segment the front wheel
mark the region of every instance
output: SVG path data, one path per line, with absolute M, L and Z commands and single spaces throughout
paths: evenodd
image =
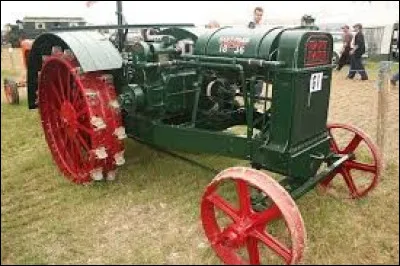
M 343 194 L 347 194 L 351 198 L 355 199 L 364 197 L 373 189 L 375 188 L 378 183 L 382 167 L 382 162 L 380 152 L 378 148 L 366 133 L 360 129 L 353 126 L 342 124 L 331 124 L 327 126 L 331 138 L 330 143 L 331 152 L 340 155 L 354 154 L 354 158 L 346 162 L 334 172 L 321 182 L 321 187 L 323 190 L 343 197 Z M 334 179 L 339 173 L 342 178 Z
M 227 264 L 295 264 L 299 262 L 302 258 L 305 246 L 306 235 L 302 217 L 294 201 L 288 193 L 277 181 L 260 171 L 244 167 L 232 167 L 219 173 L 207 187 L 201 201 L 201 219 L 205 233 L 212 247 L 221 260 Z M 256 190 L 264 194 L 269 207 L 259 213 L 252 208 L 251 195 L 251 190 Z

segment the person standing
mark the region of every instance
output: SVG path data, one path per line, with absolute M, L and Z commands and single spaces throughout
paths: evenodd
M 341 28 L 343 32 L 343 46 L 341 50 L 341 53 L 336 70 L 339 71 L 343 68 L 343 66 L 350 63 L 350 53 L 353 36 L 351 33 L 348 25 L 345 25 Z
M 362 62 L 362 56 L 365 52 L 365 40 L 364 35 L 362 31 L 362 24 L 358 23 L 353 26 L 353 27 L 356 32 L 356 34 L 354 37 L 354 45 L 352 49 L 350 51 L 350 69 L 347 78 L 352 79 L 355 77 L 356 73 L 359 73 L 361 77 L 361 80 L 368 80 L 368 76 Z
M 262 24 L 263 14 L 264 12 L 262 7 L 256 7 L 254 10 L 253 16 L 253 21 L 249 22 L 248 27 L 248 28 L 253 29 L 260 27 Z M 259 80 L 257 80 L 255 86 L 255 96 L 259 96 L 262 94 L 263 88 L 263 82 Z
M 253 21 L 249 22 L 248 27 L 249 28 L 253 29 L 261 26 L 262 24 L 263 14 L 264 12 L 262 7 L 256 7 L 254 10 L 254 16 Z

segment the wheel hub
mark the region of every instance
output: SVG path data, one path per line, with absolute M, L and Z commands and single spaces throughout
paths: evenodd
M 63 122 L 67 129 L 68 134 L 71 136 L 71 135 L 75 135 L 78 130 L 77 124 L 78 126 L 77 115 L 75 109 L 71 103 L 67 101 L 65 101 L 61 106 L 60 113 L 61 121 Z
M 246 232 L 249 227 L 247 223 L 246 224 L 243 222 L 245 221 L 233 224 L 224 230 L 222 234 L 222 243 L 226 246 L 233 248 L 238 248 L 244 245 L 245 245 L 247 234 Z
M 245 237 L 243 233 L 238 232 L 233 226 L 228 228 L 223 232 L 221 239 L 223 245 L 232 248 L 238 248 L 243 245 L 245 241 Z

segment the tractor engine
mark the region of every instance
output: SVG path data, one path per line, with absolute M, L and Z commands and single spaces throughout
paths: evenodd
M 190 58 L 195 52 L 195 45 L 196 37 L 184 30 L 180 30 L 180 36 L 176 31 L 167 30 L 150 35 L 143 38 L 127 37 L 123 54 L 125 64 L 124 71 L 124 78 L 127 84 L 123 89 L 119 99 L 123 108 L 128 115 L 140 114 L 150 118 L 156 118 L 163 122 L 171 125 L 188 124 L 195 122 L 196 127 L 214 130 L 226 129 L 240 117 L 240 105 L 236 96 L 242 94 L 240 80 L 234 71 L 227 69 L 220 68 L 199 69 L 194 62 L 186 61 L 182 58 Z

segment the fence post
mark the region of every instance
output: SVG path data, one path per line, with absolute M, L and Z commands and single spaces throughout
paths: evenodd
M 11 68 L 14 74 L 16 72 L 14 59 L 13 52 L 14 50 L 11 46 L 10 48 L 9 46 L 8 51 L 10 58 Z
M 384 170 L 386 165 L 385 150 L 386 121 L 388 106 L 388 90 L 390 87 L 389 83 L 390 81 L 390 73 L 391 61 L 381 61 L 379 67 L 378 73 L 377 88 L 378 93 L 377 116 L 377 130 L 376 134 L 377 140 L 377 144 L 381 151 L 383 168 Z

